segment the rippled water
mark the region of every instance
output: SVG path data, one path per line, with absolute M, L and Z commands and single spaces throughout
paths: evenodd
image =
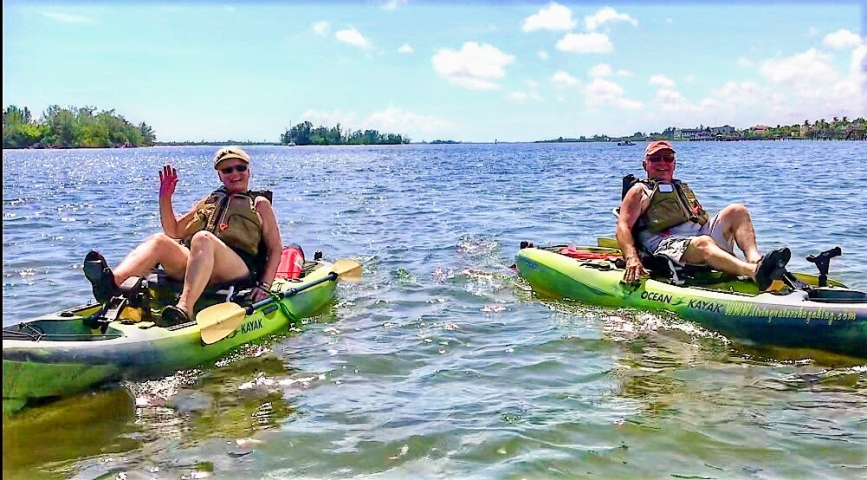
M 309 253 L 322 249 L 327 259 L 356 258 L 364 265 L 364 282 L 340 287 L 336 304 L 294 334 L 232 354 L 215 365 L 81 395 L 4 420 L 3 472 L 13 478 L 63 477 L 82 478 L 320 478 L 867 478 L 867 365 L 795 351 L 747 349 L 680 319 L 536 299 L 510 267 L 520 242 L 594 244 L 598 236 L 612 236 L 622 175 L 639 172 L 642 146 L 618 147 L 613 144 L 499 144 L 433 146 L 296 148 L 253 147 L 253 188 L 272 188 L 284 243 L 298 242 Z M 138 242 L 159 229 L 157 211 L 158 169 L 167 161 L 178 167 L 181 180 L 174 202 L 179 213 L 217 185 L 209 147 L 156 147 L 143 150 L 3 151 L 3 325 L 88 301 L 91 294 L 80 265 L 89 248 L 99 248 L 113 266 Z M 678 144 L 678 176 L 693 185 L 706 208 L 714 212 L 730 202 L 743 202 L 751 209 L 762 251 L 786 244 L 794 250 L 791 270 L 814 272 L 803 256 L 839 245 L 845 254 L 832 262 L 832 276 L 855 288 L 867 288 L 867 144 L 850 142 L 736 142 Z

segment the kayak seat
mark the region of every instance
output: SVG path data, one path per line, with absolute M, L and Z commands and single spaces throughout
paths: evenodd
M 250 293 L 248 291 L 255 287 L 255 282 L 248 278 L 244 278 L 237 281 L 210 285 L 205 288 L 201 298 L 213 300 L 220 299 L 223 301 L 230 301 L 229 296 L 235 297 L 242 292 Z M 162 268 L 157 268 L 146 277 L 149 287 L 165 291 L 169 291 L 179 295 L 183 290 L 183 281 L 175 279 L 167 275 Z

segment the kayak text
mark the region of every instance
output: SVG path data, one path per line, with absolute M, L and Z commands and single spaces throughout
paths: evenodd
M 239 334 L 245 334 L 262 328 L 263 326 L 261 317 L 260 319 L 251 320 L 246 322 L 233 332 L 228 338 L 232 338 Z

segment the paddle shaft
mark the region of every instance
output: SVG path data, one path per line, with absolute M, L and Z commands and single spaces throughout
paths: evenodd
M 335 280 L 338 276 L 336 272 L 331 272 L 324 277 L 297 288 L 292 288 L 284 292 L 281 292 L 268 298 L 255 303 L 248 307 L 246 310 L 247 315 L 252 314 L 254 310 L 271 303 L 289 297 L 293 296 L 305 290 L 325 282 Z

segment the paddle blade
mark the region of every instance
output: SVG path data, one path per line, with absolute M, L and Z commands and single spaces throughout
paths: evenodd
M 597 247 L 616 249 L 620 249 L 619 243 L 613 238 L 601 237 L 597 239 Z
M 230 302 L 226 302 L 209 307 L 199 312 L 196 316 L 196 321 L 200 329 L 202 341 L 206 344 L 212 344 L 226 337 L 238 327 L 243 321 L 246 316 L 246 310 L 238 304 Z
M 331 271 L 337 274 L 342 281 L 356 283 L 361 281 L 362 275 L 362 269 L 360 264 L 356 261 L 348 259 L 338 259 L 333 265 Z

